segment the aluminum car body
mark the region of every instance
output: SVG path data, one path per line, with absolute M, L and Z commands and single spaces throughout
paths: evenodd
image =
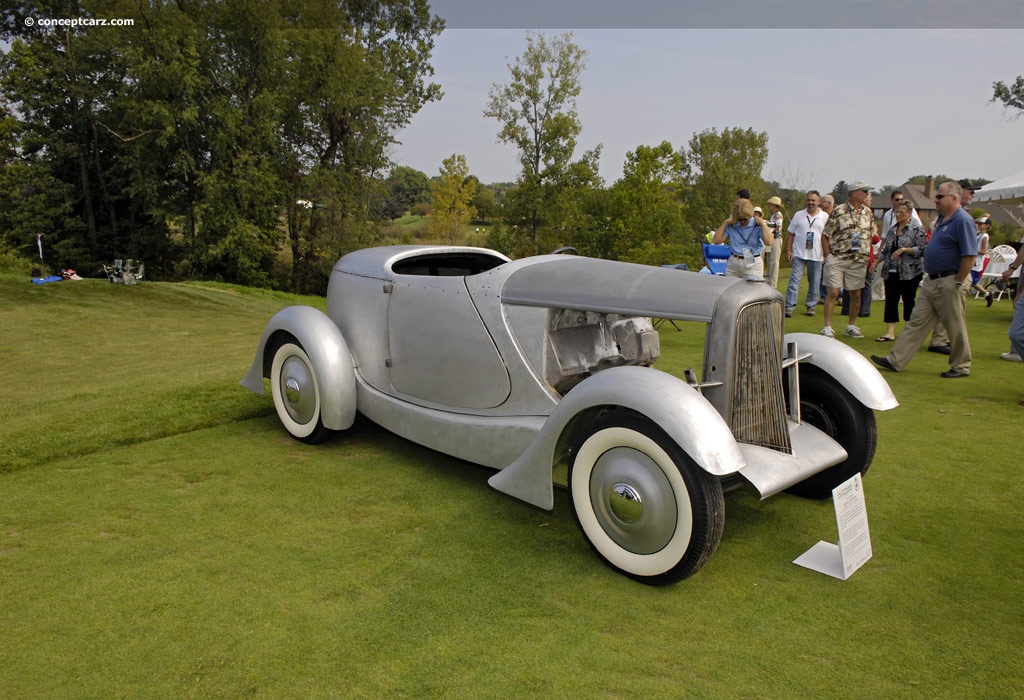
M 782 297 L 764 283 L 561 254 L 511 261 L 495 251 L 462 247 L 399 246 L 356 251 L 337 261 L 328 288 L 328 312 L 284 310 L 267 326 L 243 385 L 262 394 L 268 350 L 284 332 L 299 339 L 314 362 L 326 362 L 320 374 L 324 426 L 346 428 L 355 409 L 395 434 L 447 454 L 500 470 L 490 481 L 495 488 L 545 509 L 553 507 L 552 469 L 564 459 L 581 427 L 596 414 L 611 408 L 625 408 L 653 419 L 704 470 L 721 478 L 740 474 L 765 498 L 847 458 L 839 443 L 799 419 L 797 362 L 810 362 L 832 375 L 867 407 L 882 411 L 897 405 L 889 387 L 870 362 L 838 341 L 805 334 L 782 335 Z M 680 379 L 651 368 L 659 355 L 658 336 L 649 323 L 651 317 L 708 323 L 701 379 Z

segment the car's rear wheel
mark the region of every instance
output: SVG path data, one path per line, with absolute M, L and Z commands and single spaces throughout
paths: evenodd
M 838 442 L 849 454 L 845 461 L 824 470 L 789 488 L 788 492 L 805 498 L 822 499 L 829 498 L 833 489 L 858 473 L 865 474 L 874 456 L 877 443 L 877 428 L 874 412 L 856 399 L 834 378 L 819 368 L 808 364 L 800 364 L 800 404 L 801 420 L 820 430 Z
M 652 584 L 672 583 L 692 575 L 710 559 L 721 538 L 724 522 L 724 498 L 719 480 L 702 469 L 652 421 L 635 413 L 613 412 L 597 420 L 584 432 L 572 454 L 568 478 L 571 497 L 577 522 L 594 550 L 611 567 L 635 579 Z
M 324 440 L 334 432 L 324 427 L 321 417 L 322 399 L 315 369 L 307 354 L 298 341 L 282 343 L 274 352 L 271 368 L 271 386 L 275 409 L 282 424 L 293 437 L 307 443 L 314 444 Z

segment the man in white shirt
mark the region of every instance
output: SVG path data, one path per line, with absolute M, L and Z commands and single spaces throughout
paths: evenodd
M 806 208 L 794 214 L 789 225 L 786 241 L 786 255 L 792 266 L 786 294 L 786 316 L 790 318 L 796 305 L 799 285 L 805 268 L 807 270 L 808 290 L 805 302 L 807 316 L 814 316 L 819 294 L 822 266 L 821 234 L 828 219 L 828 214 L 819 208 L 820 196 L 819 191 L 811 190 L 806 195 Z

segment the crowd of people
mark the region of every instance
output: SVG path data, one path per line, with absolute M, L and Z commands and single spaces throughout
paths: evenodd
M 768 199 L 769 217 L 751 203 L 748 191 L 738 190 L 732 213 L 713 234 L 712 243 L 729 245 L 731 253 L 725 274 L 748 279 L 764 279 L 776 288 L 782 250 L 792 267 L 785 295 L 785 316 L 792 317 L 798 304 L 798 288 L 806 274 L 808 291 L 803 302 L 806 315 L 815 317 L 817 305 L 823 304 L 823 336 L 834 337 L 833 321 L 836 303 L 842 303 L 841 314 L 848 316 L 843 335 L 856 339 L 865 338 L 857 318 L 870 316 L 873 282 L 876 274 L 884 291 L 883 333 L 874 340 L 893 345 L 886 355 L 871 355 L 876 366 L 898 373 L 907 367 L 930 333 L 928 350 L 949 356 L 949 369 L 940 374 L 945 378 L 969 377 L 972 357 L 965 318 L 966 302 L 972 290 L 991 307 L 994 293 L 981 284 L 990 246 L 991 221 L 986 214 L 974 219 L 969 212 L 974 192 L 981 188 L 969 180 L 942 182 L 935 195 L 936 218 L 927 226 L 901 190 L 890 193 L 891 208 L 882 216 L 880 233 L 871 206 L 872 186 L 860 180 L 850 187 L 848 202 L 836 205 L 832 196 L 807 191 L 805 208 L 793 214 L 783 234 L 784 212 L 780 197 Z M 1020 363 L 1024 357 L 1024 285 L 1017 284 L 1014 300 L 1014 316 L 1009 332 L 1011 347 L 1001 358 Z M 1008 283 L 1022 263 L 1022 255 L 1002 275 L 1002 283 Z M 897 336 L 901 305 L 904 327 Z

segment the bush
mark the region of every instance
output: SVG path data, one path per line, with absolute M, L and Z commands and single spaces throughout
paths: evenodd
M 0 272 L 5 273 L 12 273 L 29 275 L 33 268 L 40 268 L 45 275 L 48 268 L 42 261 L 28 259 L 12 251 L 0 251 Z

